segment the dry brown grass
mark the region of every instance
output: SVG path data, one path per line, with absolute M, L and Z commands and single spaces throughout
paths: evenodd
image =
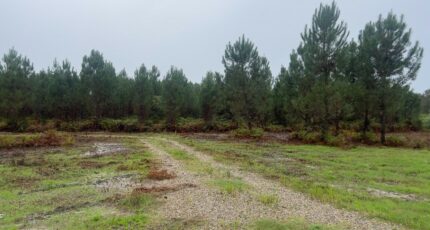
M 150 170 L 147 177 L 148 178 L 152 180 L 163 180 L 176 178 L 176 174 L 173 172 L 168 172 L 168 171 L 164 169 L 161 170 L 155 169 L 154 168 Z

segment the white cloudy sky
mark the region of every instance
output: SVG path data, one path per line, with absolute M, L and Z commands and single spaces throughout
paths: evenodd
M 190 80 L 198 83 L 208 70 L 223 71 L 221 60 L 227 42 L 236 40 L 243 33 L 258 46 L 260 52 L 270 60 L 273 74 L 277 75 L 281 65 L 288 65 L 290 52 L 297 47 L 300 41 L 300 35 L 305 25 L 310 23 L 313 12 L 322 0 L 263 0 L 258 1 L 250 0 L 0 0 L 0 55 L 12 47 L 22 54 L 30 58 L 37 70 L 49 67 L 55 58 L 59 60 L 68 59 L 78 71 L 83 57 L 93 49 L 100 50 L 108 60 L 112 61 L 118 71 L 124 67 L 130 76 L 141 63 L 158 66 L 163 73 L 172 65 L 182 68 Z M 413 30 L 413 40 L 419 40 L 425 51 L 422 67 L 417 79 L 412 85 L 416 92 L 421 92 L 430 87 L 430 59 L 426 54 L 430 47 L 430 1 L 422 0 L 363 0 L 359 1 L 337 0 L 341 12 L 341 17 L 348 25 L 352 38 L 356 38 L 360 29 L 370 20 L 376 20 L 379 14 L 385 15 L 391 10 L 398 14 L 404 14 L 407 23 Z

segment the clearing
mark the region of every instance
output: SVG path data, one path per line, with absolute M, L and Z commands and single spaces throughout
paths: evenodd
M 79 134 L 78 143 L 67 147 L 12 148 L 0 151 L 0 229 L 43 229 L 193 229 L 401 229 L 405 228 L 430 229 L 430 151 L 394 148 L 372 147 L 359 147 L 348 149 L 311 145 L 288 145 L 273 141 L 241 141 L 223 138 L 206 138 L 168 134 L 115 134 L 95 133 L 89 135 Z

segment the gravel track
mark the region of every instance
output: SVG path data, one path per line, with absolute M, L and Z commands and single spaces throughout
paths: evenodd
M 241 170 L 237 167 L 223 164 L 215 161 L 211 156 L 173 140 L 162 138 L 157 138 L 167 144 L 182 150 L 194 156 L 200 161 L 210 165 L 216 170 L 229 171 L 231 175 L 241 179 L 252 187 L 251 191 L 242 193 L 235 196 L 223 194 L 207 186 L 203 181 L 211 179 L 211 175 L 199 175 L 188 172 L 180 162 L 171 158 L 169 154 L 149 142 L 145 141 L 150 150 L 161 157 L 164 164 L 175 171 L 178 176 L 175 180 L 196 184 L 197 188 L 189 188 L 169 194 L 167 201 L 159 210 L 160 215 L 172 219 L 200 219 L 206 221 L 205 229 L 225 229 L 229 223 L 236 223 L 243 228 L 248 224 L 258 219 L 271 219 L 284 220 L 290 217 L 297 218 L 302 218 L 309 222 L 340 226 L 346 229 L 403 229 L 402 227 L 365 216 L 356 212 L 339 209 L 312 199 L 305 195 L 287 188 L 275 181 L 263 177 L 257 174 Z M 272 206 L 263 205 L 257 198 L 257 194 L 275 194 L 279 199 L 278 205 Z

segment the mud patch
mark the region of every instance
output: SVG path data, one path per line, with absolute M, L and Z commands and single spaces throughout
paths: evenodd
M 27 216 L 27 221 L 31 221 L 38 220 L 46 219 L 53 215 L 59 214 L 67 212 L 97 205 L 100 202 L 86 202 L 82 203 L 69 206 L 61 206 L 57 207 L 53 210 L 41 213 L 37 213 Z
M 129 149 L 125 148 L 122 144 L 116 143 L 110 143 L 98 142 L 93 144 L 93 149 L 84 153 L 84 156 L 89 157 L 95 157 L 99 156 L 115 154 L 120 153 L 125 153 L 129 151 Z
M 176 178 L 176 174 L 174 172 L 170 172 L 165 169 L 157 170 L 159 169 L 151 169 L 149 172 L 147 177 L 152 180 L 164 180 Z
M 140 185 L 137 181 L 136 183 L 136 178 L 137 174 L 127 174 L 123 175 L 117 176 L 107 179 L 97 180 L 94 184 L 95 187 L 99 189 L 103 192 L 108 192 L 112 191 L 119 192 L 126 192 L 131 190 L 134 188 L 138 187 Z
M 198 186 L 197 185 L 190 183 L 182 183 L 184 184 L 180 184 L 173 186 L 163 186 L 141 187 L 135 188 L 132 193 L 136 194 L 140 194 L 144 193 L 147 194 L 151 194 L 166 193 L 173 192 L 188 188 L 195 188 Z
M 399 199 L 401 200 L 410 201 L 423 200 L 423 199 L 413 194 L 403 194 L 395 192 L 380 190 L 379 189 L 367 188 L 367 192 L 376 197 L 389 198 Z

